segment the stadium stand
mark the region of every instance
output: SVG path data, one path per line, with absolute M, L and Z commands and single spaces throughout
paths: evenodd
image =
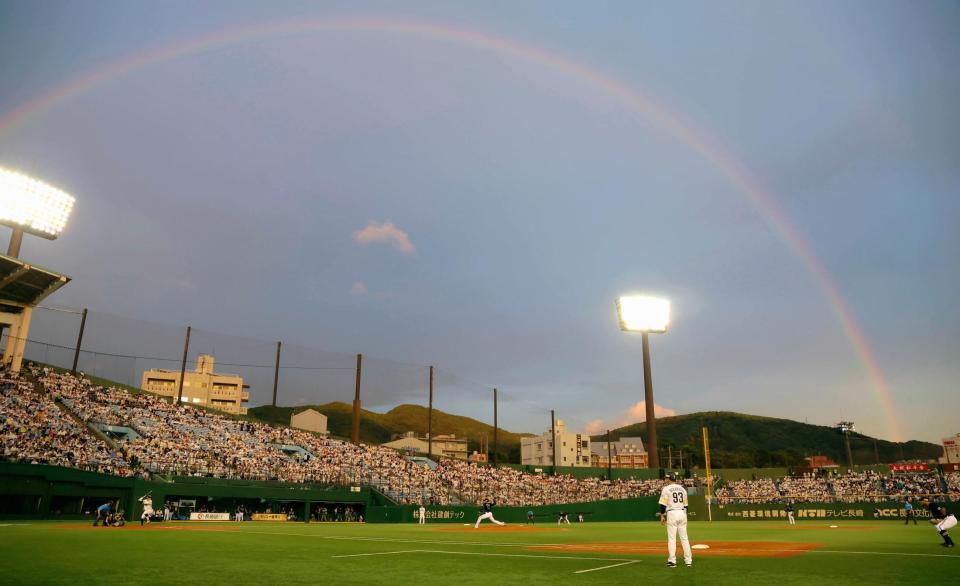
M 137 474 L 147 477 L 206 477 L 340 486 L 365 485 L 375 488 L 399 504 L 470 504 L 491 500 L 502 505 L 531 506 L 632 498 L 659 494 L 663 480 L 585 478 L 533 474 L 509 467 L 488 466 L 445 458 L 433 469 L 393 449 L 369 445 L 355 445 L 300 430 L 247 421 L 187 404 L 173 404 L 156 396 L 96 385 L 86 378 L 31 365 L 21 374 L 0 375 L 0 458 L 7 461 L 58 465 L 124 476 Z M 942 492 L 944 488 L 960 493 L 960 472 L 945 477 L 945 486 L 937 473 L 911 473 L 886 476 L 874 471 L 851 471 L 843 475 L 809 475 L 720 482 L 715 494 L 719 504 L 798 502 L 874 502 Z M 131 431 L 114 442 L 99 434 L 105 425 Z

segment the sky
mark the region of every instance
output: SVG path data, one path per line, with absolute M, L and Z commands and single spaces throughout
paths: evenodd
M 437 366 L 436 407 L 491 422 L 490 388 L 500 389 L 499 424 L 510 430 L 538 432 L 549 427 L 549 409 L 575 429 L 595 432 L 644 419 L 640 337 L 618 330 L 613 300 L 625 292 L 651 292 L 672 299 L 670 331 L 651 337 L 653 381 L 659 415 L 728 410 L 829 425 L 846 418 L 870 436 L 936 441 L 960 431 L 960 308 L 960 75 L 960 7 L 954 2 L 241 2 L 66 2 L 1 0 L 0 13 L 0 166 L 24 170 L 76 195 L 71 222 L 59 240 L 25 239 L 21 257 L 74 278 L 46 304 L 92 310 L 90 348 L 104 352 L 177 357 L 185 324 L 197 329 L 192 349 L 251 365 L 252 403 L 269 401 L 275 340 L 282 340 L 296 365 L 342 369 L 284 372 L 283 397 L 291 403 L 352 399 L 354 353 L 367 356 L 364 405 L 378 409 L 425 399 L 426 365 Z M 70 345 L 76 336 L 76 315 L 40 311 L 31 338 Z M 143 360 L 123 363 L 134 380 Z

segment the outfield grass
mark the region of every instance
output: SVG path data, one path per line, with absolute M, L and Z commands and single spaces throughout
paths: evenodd
M 573 525 L 558 531 L 555 525 L 538 525 L 543 531 L 527 532 L 488 526 L 478 531 L 458 525 L 379 525 L 276 523 L 170 523 L 149 528 L 94 529 L 85 523 L 40 522 L 0 524 L 0 583 L 7 584 L 417 584 L 610 584 L 665 583 L 736 584 L 956 584 L 960 575 L 960 552 L 939 547 L 939 537 L 929 524 L 905 527 L 897 522 L 857 521 L 836 523 L 802 522 L 795 528 L 776 522 L 699 522 L 690 524 L 691 543 L 748 542 L 776 542 L 772 547 L 782 550 L 800 549 L 803 543 L 819 543 L 817 550 L 805 553 L 779 552 L 790 557 L 725 557 L 694 551 L 694 567 L 665 568 L 665 532 L 657 523 L 614 523 Z M 663 550 L 640 553 L 604 553 L 593 544 L 647 542 Z M 577 545 L 590 544 L 592 549 L 530 549 L 539 544 Z

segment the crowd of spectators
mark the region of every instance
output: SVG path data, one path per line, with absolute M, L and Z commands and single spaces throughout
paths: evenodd
M 459 460 L 449 459 L 442 461 L 436 470 L 439 476 L 464 502 L 481 502 L 487 499 L 503 505 L 556 504 L 611 499 L 620 499 L 659 494 L 665 482 L 658 479 L 639 480 L 631 478 L 611 480 L 596 478 L 579 479 L 568 475 L 547 476 L 527 473 L 508 467 L 481 466 Z
M 939 475 L 927 473 L 919 473 L 915 474 L 900 474 L 884 477 L 882 481 L 884 492 L 888 495 L 899 498 L 904 498 L 908 496 L 916 496 L 941 493 L 942 489 Z
M 946 475 L 945 480 L 947 484 L 948 490 L 955 500 L 960 498 L 960 472 L 952 472 Z
M 781 495 L 773 479 L 763 479 L 745 480 L 747 479 L 728 481 L 715 491 L 716 497 L 719 504 L 741 503 L 753 503 L 776 502 L 781 499 Z
M 839 502 L 880 502 L 888 499 L 883 494 L 882 483 L 883 477 L 879 472 L 868 470 L 863 472 L 850 471 L 842 475 L 832 475 L 829 480 L 833 492 Z
M 877 471 L 850 471 L 844 474 L 815 475 L 810 473 L 776 479 L 737 480 L 725 483 L 715 493 L 720 504 L 741 503 L 814 502 L 881 502 L 925 495 L 938 495 L 943 493 L 940 476 L 932 472 L 919 472 L 882 475 Z M 950 475 L 945 478 L 949 485 Z M 954 481 L 960 483 L 960 479 Z
M 0 377 L 0 459 L 13 462 L 65 466 L 122 476 L 132 475 L 133 471 L 122 456 L 110 450 L 109 446 L 91 434 L 67 414 L 62 411 L 48 395 L 37 392 L 32 382 L 22 378 L 17 374 L 4 372 Z
M 830 502 L 834 500 L 834 496 L 829 487 L 825 479 L 821 478 L 809 473 L 799 476 L 788 476 L 783 478 L 779 481 L 778 486 L 781 495 L 785 498 L 792 501 L 797 500 L 803 500 L 809 502 Z
M 658 495 L 664 480 L 586 478 L 533 474 L 509 467 L 486 466 L 445 458 L 433 468 L 386 447 L 344 443 L 300 430 L 241 420 L 191 405 L 172 403 L 152 395 L 99 386 L 84 378 L 30 366 L 25 377 L 5 372 L 0 379 L 0 460 L 68 466 L 124 476 L 134 474 L 233 478 L 333 485 L 371 485 L 400 503 L 452 504 L 489 501 L 516 506 L 557 504 Z M 939 475 L 918 473 L 887 476 L 869 471 L 825 476 L 811 475 L 720 482 L 715 492 L 719 503 L 826 502 L 878 501 L 942 492 Z M 107 425 L 118 439 L 111 444 L 100 439 L 91 429 L 108 430 Z M 945 477 L 951 492 L 960 493 L 960 472 Z

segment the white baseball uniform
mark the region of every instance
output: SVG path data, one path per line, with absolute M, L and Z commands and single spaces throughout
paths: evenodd
M 481 513 L 478 518 L 475 524 L 475 528 L 479 528 L 479 524 L 484 520 L 489 520 L 493 523 L 501 526 L 506 524 L 502 522 L 495 519 L 492 512 L 492 504 L 488 502 L 484 502 L 481 508 Z
M 684 561 L 687 566 L 692 565 L 692 554 L 687 532 L 687 509 L 688 499 L 687 492 L 684 487 L 673 482 L 662 489 L 659 504 L 665 508 L 668 545 L 668 563 L 676 564 L 676 540 L 678 532 L 679 534 L 684 555 Z
M 425 507 L 421 506 L 420 506 L 418 511 L 419 515 L 419 524 L 425 524 Z
M 937 531 L 946 531 L 956 526 L 957 524 L 957 519 L 955 515 L 951 514 L 948 515 L 941 521 L 936 526 Z
M 143 505 L 143 511 L 141 516 L 141 520 L 144 520 L 149 523 L 152 516 L 153 516 L 154 512 L 152 505 L 153 502 L 151 497 L 145 496 L 139 499 Z

